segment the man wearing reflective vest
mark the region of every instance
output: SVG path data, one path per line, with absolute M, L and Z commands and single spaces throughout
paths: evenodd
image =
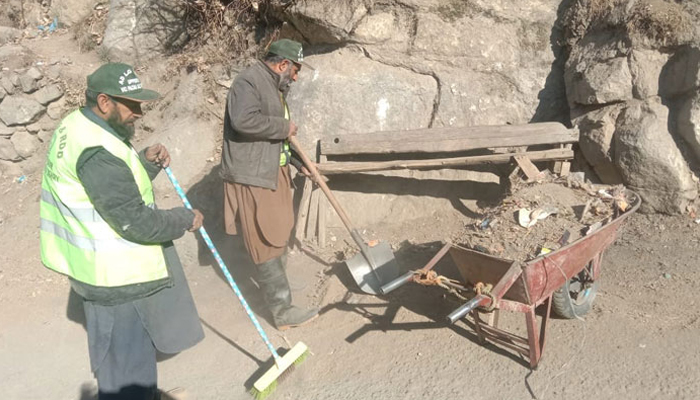
M 315 318 L 319 314 L 317 309 L 303 309 L 292 305 L 291 292 L 285 270 L 286 251 L 294 221 L 289 163 L 305 172 L 299 161 L 293 156 L 286 138 L 297 133 L 297 129 L 290 116 L 286 101 L 286 96 L 292 83 L 296 80 L 303 63 L 302 44 L 291 40 L 284 39 L 271 43 L 267 55 L 239 74 L 234 81 L 228 93 L 225 116 L 221 168 L 221 175 L 224 181 L 224 216 L 227 234 L 238 234 L 237 222 L 240 222 L 240 228 L 248 252 L 256 266 L 258 282 L 276 327 L 281 330 L 301 325 Z
M 74 111 L 63 119 L 55 131 L 49 148 L 42 181 L 40 208 L 41 224 L 41 257 L 45 266 L 68 277 L 73 290 L 83 298 L 91 368 L 98 382 L 99 399 L 159 399 L 161 395 L 157 388 L 156 350 L 165 353 L 177 353 L 194 345 L 204 337 L 192 297 L 172 241 L 202 226 L 203 216 L 199 211 L 182 208 L 158 210 L 155 206 L 151 181 L 170 160 L 167 150 L 159 143 L 137 153 L 129 142 L 134 133 L 134 122 L 142 116 L 141 103 L 157 99 L 158 93 L 144 88 L 131 65 L 111 63 L 102 66 L 87 78 L 86 107 Z

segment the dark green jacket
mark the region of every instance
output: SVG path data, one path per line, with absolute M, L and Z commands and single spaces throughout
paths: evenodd
M 194 217 L 193 212 L 184 208 L 176 208 L 169 210 L 160 210 L 147 207 L 143 201 L 132 173 L 126 163 L 112 154 L 102 147 L 93 147 L 83 151 L 78 160 L 76 167 L 79 179 L 96 210 L 102 217 L 119 235 L 128 240 L 139 243 L 159 243 L 163 245 L 166 262 L 169 270 L 174 262 L 179 263 L 176 252 L 167 250 L 173 247 L 172 240 L 179 238 L 191 227 Z M 157 281 L 124 286 L 115 288 L 98 287 L 71 280 L 73 289 L 80 295 L 87 300 L 106 305 L 118 304 L 147 296 L 172 285 L 172 278 L 168 277 Z M 86 107 L 80 110 L 90 120 L 120 139 L 126 141 L 104 121 Z M 141 161 L 152 180 L 156 177 L 160 170 L 158 166 L 145 160 L 144 151 L 139 152 Z
M 239 74 L 235 79 L 228 93 L 224 125 L 224 136 L 221 165 L 221 177 L 227 181 L 276 190 L 282 141 L 287 137 L 289 130 L 289 120 L 285 119 L 285 112 L 281 96 L 286 96 L 280 92 L 280 76 L 273 71 L 262 61 L 257 62 Z

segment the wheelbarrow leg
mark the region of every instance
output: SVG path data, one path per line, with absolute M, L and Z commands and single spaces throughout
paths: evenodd
M 475 328 L 479 341 L 481 345 L 485 344 L 485 336 L 481 328 L 481 324 L 482 322 L 480 318 L 479 314 L 477 310 L 473 310 L 471 313 L 474 320 Z
M 545 314 L 542 319 L 540 328 L 538 333 L 536 310 L 536 306 L 531 306 L 529 311 L 526 314 L 526 320 L 528 335 L 530 365 L 532 369 L 536 369 L 544 349 L 546 333 L 546 331 L 551 309 L 551 296 L 545 300 L 546 308 Z
M 498 328 L 498 324 L 500 309 L 496 309 L 490 313 L 486 320 L 482 320 L 478 311 L 476 310 L 471 312 L 474 322 L 475 326 L 475 330 L 479 339 L 481 345 L 483 345 L 486 341 L 486 337 L 481 326 L 482 323 L 494 328 Z
M 546 332 L 551 311 L 552 299 L 551 296 L 546 299 L 546 311 L 541 323 L 540 338 L 539 340 L 540 344 L 540 354 L 542 354 L 544 350 L 546 341 Z

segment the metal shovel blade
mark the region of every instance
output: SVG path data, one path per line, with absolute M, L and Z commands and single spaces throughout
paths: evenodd
M 383 294 L 380 287 L 393 280 L 398 276 L 399 272 L 398 266 L 396 260 L 389 244 L 385 242 L 381 242 L 373 247 L 368 247 L 369 253 L 374 262 L 376 267 L 374 271 L 369 262 L 361 252 L 358 252 L 352 259 L 346 260 L 346 264 L 352 275 L 354 280 L 363 292 L 370 294 Z

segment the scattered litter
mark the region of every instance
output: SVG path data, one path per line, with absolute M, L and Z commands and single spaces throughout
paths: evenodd
M 571 230 L 569 230 L 567 229 L 563 234 L 561 238 L 559 239 L 557 243 L 562 247 L 568 244 L 570 239 L 572 235 Z
M 669 279 L 673 276 L 671 274 L 667 273 L 663 273 L 663 278 L 668 279 Z
M 19 177 L 16 180 L 17 183 L 21 183 L 20 184 L 25 182 L 27 178 L 25 175 L 23 175 Z
M 485 218 L 479 225 L 480 229 L 484 230 L 484 229 L 488 228 L 491 221 L 490 218 Z
M 549 206 L 544 206 L 531 211 L 527 208 L 521 208 L 518 212 L 518 221 L 521 226 L 527 228 L 532 227 L 538 220 L 542 220 L 546 219 L 550 215 L 555 214 L 559 211 L 555 207 Z
M 552 249 L 547 248 L 545 247 L 541 247 L 539 252 L 538 252 L 537 256 L 541 256 L 552 252 Z
M 604 189 L 600 189 L 598 192 L 598 193 L 602 198 L 606 198 L 611 199 L 614 197 Z
M 58 17 L 54 17 L 51 23 L 47 25 L 40 25 L 37 27 L 40 32 L 47 32 L 51 33 L 55 31 L 58 27 Z

